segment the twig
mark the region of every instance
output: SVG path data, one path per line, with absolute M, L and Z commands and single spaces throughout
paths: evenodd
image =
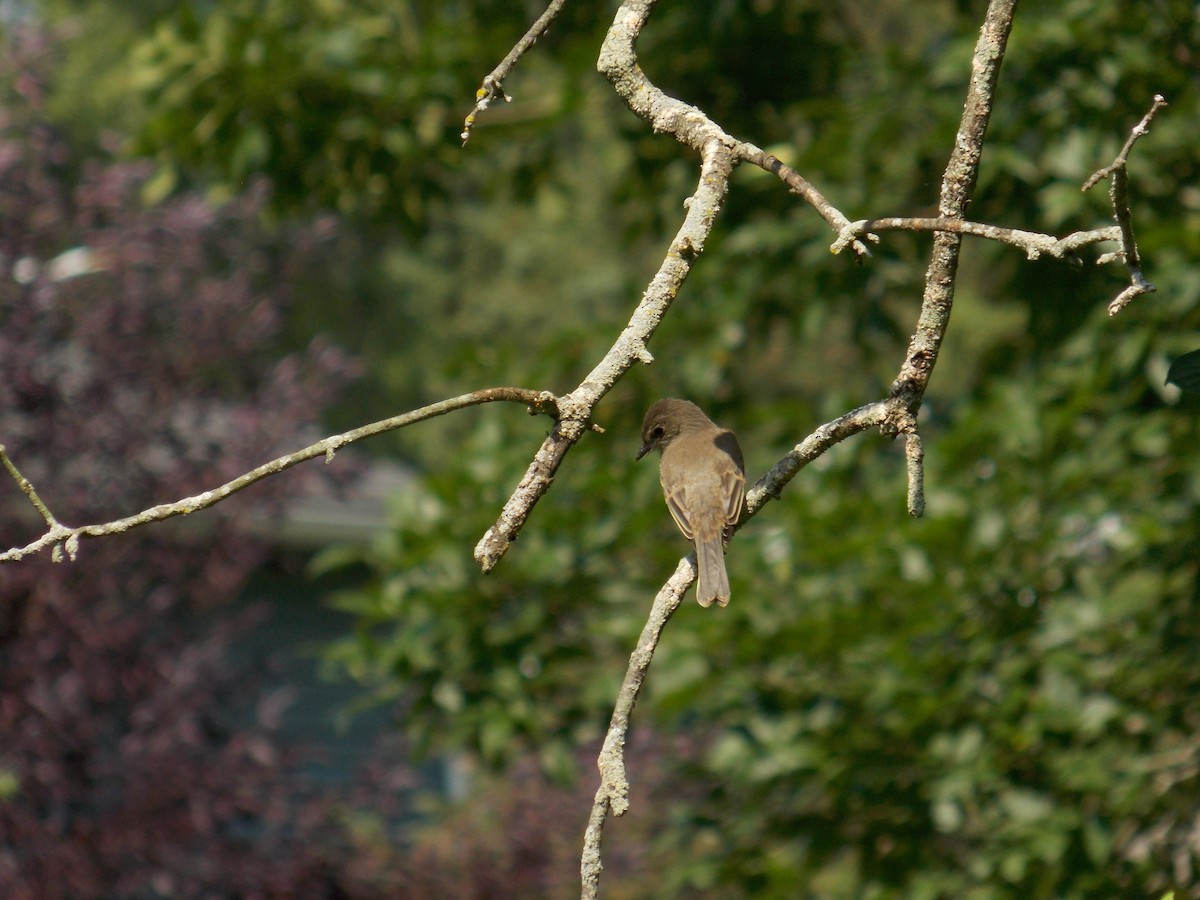
M 910 516 L 917 518 L 923 516 L 925 507 L 923 467 L 924 453 L 922 440 L 919 432 L 914 428 L 905 438 L 906 467 L 908 479 L 908 511 Z
M 59 523 L 25 480 L 0 447 L 5 467 L 51 527 L 40 538 L 22 547 L 17 547 L 0 554 L 0 563 L 14 561 L 52 546 L 54 561 L 60 561 L 63 548 L 71 560 L 75 560 L 80 539 L 123 533 L 132 528 L 205 509 L 260 480 L 308 460 L 324 455 L 329 463 L 338 449 L 349 444 L 460 409 L 489 402 L 506 401 L 527 404 L 532 414 L 541 413 L 557 417 L 559 413 L 559 400 L 551 392 L 509 387 L 498 387 L 474 392 L 438 402 L 407 413 L 366 425 L 341 434 L 328 437 L 305 448 L 270 461 L 218 487 L 195 496 L 152 507 L 130 516 L 105 523 L 71 527 Z
M 1141 270 L 1141 262 L 1133 232 L 1131 210 L 1128 197 L 1128 159 L 1134 143 L 1149 131 L 1150 123 L 1159 110 L 1168 105 L 1164 97 L 1156 94 L 1149 110 L 1133 128 L 1123 147 L 1113 163 L 1099 170 L 1087 179 L 1082 186 L 1082 191 L 1087 191 L 1105 177 L 1110 177 L 1110 198 L 1120 231 L 1121 255 L 1130 273 L 1130 285 L 1109 304 L 1108 311 L 1110 316 L 1115 315 L 1138 296 L 1156 291 L 1156 287 L 1145 278 Z
M 1149 132 L 1149 125 L 1159 110 L 1165 107 L 1169 104 L 1162 95 L 1156 94 L 1153 99 L 1151 107 L 1143 117 L 1131 130 L 1130 134 L 1114 162 L 1092 174 L 1082 185 L 1081 190 L 1085 192 L 1100 181 L 1122 169 L 1127 168 L 1129 155 L 1135 142 Z
M 6 446 L 0 445 L 0 460 L 5 468 L 49 527 L 49 533 L 54 533 L 62 530 L 62 526 L 43 502 L 32 485 L 17 468 L 8 455 Z M 52 560 L 59 563 L 62 559 L 62 547 L 61 543 L 55 543 L 52 552 Z
M 1105 241 L 1117 241 L 1121 245 L 1118 252 L 1104 254 L 1097 259 L 1098 266 L 1119 260 L 1130 270 L 1130 284 L 1108 306 L 1109 315 L 1115 315 L 1137 296 L 1155 291 L 1156 287 L 1144 277 L 1132 227 L 1132 217 L 1128 196 L 1128 159 L 1134 143 L 1149 131 L 1149 125 L 1159 110 L 1169 104 L 1161 95 L 1155 95 L 1151 108 L 1135 126 L 1114 162 L 1093 173 L 1081 187 L 1085 192 L 1107 177 L 1111 177 L 1110 194 L 1117 225 L 1092 230 L 1075 232 L 1063 238 L 1041 233 L 1007 228 L 948 217 L 928 218 L 894 217 L 858 220 L 843 226 L 830 251 L 836 254 L 862 237 L 878 243 L 877 231 L 895 230 L 973 235 L 1009 244 L 1025 250 L 1028 258 L 1034 260 L 1044 254 L 1056 258 L 1067 258 L 1083 247 Z
M 746 511 L 739 523 L 739 529 L 770 500 L 779 498 L 784 487 L 807 465 L 825 453 L 828 449 L 854 435 L 874 427 L 882 427 L 893 418 L 891 407 L 895 405 L 895 400 L 879 400 L 848 412 L 818 427 L 763 475 L 746 494 Z
M 656 596 L 646 623 L 630 660 L 598 759 L 600 780 L 585 833 L 581 865 L 582 898 L 597 897 L 602 866 L 601 843 L 604 826 L 610 813 L 615 816 L 622 816 L 629 807 L 629 792 L 623 754 L 633 711 L 663 630 L 696 577 L 695 556 L 691 554 L 679 562 L 675 571 Z M 742 526 L 771 499 L 779 497 L 784 486 L 805 466 L 836 444 L 855 434 L 883 424 L 888 420 L 888 407 L 893 401 L 881 400 L 847 413 L 819 427 L 779 461 L 746 495 L 746 511 L 738 526 Z
M 796 171 L 751 143 L 734 138 L 701 110 L 667 95 L 651 82 L 637 64 L 635 44 L 657 0 L 626 0 L 618 10 L 598 57 L 597 68 L 613 85 L 614 89 L 634 113 L 645 119 L 656 133 L 668 133 L 681 143 L 698 150 L 708 141 L 717 140 L 729 148 L 737 160 L 751 163 L 777 175 L 794 192 L 811 205 L 839 233 L 849 222 L 848 218 L 825 199 L 819 191 Z M 855 241 L 854 249 L 864 256 L 869 254 L 865 245 Z
M 1108 312 L 1110 316 L 1114 316 L 1122 310 L 1137 297 L 1144 294 L 1156 292 L 1156 286 L 1145 278 L 1140 269 L 1131 267 L 1131 284 L 1122 291 L 1108 306 Z
M 477 90 L 475 106 L 467 116 L 460 137 L 464 146 L 467 142 L 479 114 L 488 108 L 497 95 L 506 102 L 511 102 L 511 97 L 504 92 L 502 83 L 520 58 L 526 53 L 547 30 L 567 0 L 551 0 L 547 8 L 495 69 L 484 78 L 481 87 Z
M 894 230 L 904 230 L 918 232 L 941 232 L 961 235 L 966 234 L 1006 243 L 1024 250 L 1028 259 L 1035 260 L 1044 254 L 1056 258 L 1066 258 L 1085 246 L 1106 241 L 1120 241 L 1121 234 L 1118 226 L 1075 232 L 1060 239 L 1046 234 L 945 217 L 931 218 L 888 217 L 876 219 L 865 219 L 850 223 L 844 228 L 830 248 L 834 254 L 841 252 L 849 242 L 860 236 L 876 237 L 871 232 Z
M 0 461 L 19 487 L 48 525 L 52 528 L 58 524 L 56 519 L 40 498 L 33 486 L 20 472 L 10 458 L 4 445 L 0 445 Z

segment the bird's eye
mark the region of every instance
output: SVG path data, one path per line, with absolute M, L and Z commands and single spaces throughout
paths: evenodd
M 664 428 L 661 426 L 657 426 L 651 430 L 651 439 L 656 440 L 661 439 L 664 435 Z

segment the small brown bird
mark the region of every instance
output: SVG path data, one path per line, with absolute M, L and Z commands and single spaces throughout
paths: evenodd
M 697 599 L 702 607 L 709 607 L 714 600 L 721 606 L 728 605 L 730 588 L 724 560 L 724 546 L 742 512 L 745 489 L 744 465 L 741 450 L 733 432 L 716 426 L 693 402 L 668 397 L 655 403 L 646 412 L 642 429 L 642 443 L 637 460 L 653 449 L 661 451 L 660 478 L 668 508 L 682 533 L 695 544 L 698 572 Z

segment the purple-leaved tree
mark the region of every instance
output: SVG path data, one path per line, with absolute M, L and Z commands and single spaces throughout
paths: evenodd
M 260 216 L 266 190 L 257 187 L 221 206 L 192 196 L 148 208 L 140 199 L 149 169 L 96 155 L 83 160 L 42 114 L 42 87 L 49 53 L 45 43 L 31 36 L 3 64 L 0 110 L 0 441 L 18 458 L 31 461 L 25 474 L 63 515 L 88 522 L 204 490 L 290 445 L 354 372 L 354 363 L 327 345 L 284 356 L 278 336 L 289 283 L 335 227 L 331 219 L 306 228 L 265 227 Z M 202 542 L 186 527 L 136 530 L 122 539 L 84 544 L 79 565 L 57 565 L 47 556 L 0 570 L 0 890 L 3 897 L 196 896 L 215 889 L 246 894 L 298 890 L 326 877 L 299 848 L 321 815 L 297 808 L 288 779 L 288 755 L 272 740 L 266 711 L 252 727 L 230 716 L 243 676 L 228 659 L 227 644 L 247 622 L 226 608 L 264 552 L 237 525 L 238 514 L 267 504 L 321 467 L 263 483 L 205 518 Z M 12 482 L 0 505 L 0 526 L 15 541 L 43 525 Z

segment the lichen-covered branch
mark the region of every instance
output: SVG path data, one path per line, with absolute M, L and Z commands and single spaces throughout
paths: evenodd
M 703 147 L 701 172 L 695 193 L 685 204 L 684 220 L 629 322 L 606 354 L 573 392 L 559 399 L 560 416 L 500 514 L 496 523 L 482 536 L 475 549 L 475 559 L 486 573 L 499 562 L 540 498 L 546 493 L 563 458 L 588 427 L 594 407 L 633 364 L 653 361 L 646 345 L 662 320 L 703 249 L 725 197 L 734 160 L 722 143 L 712 140 Z
M 1120 241 L 1121 234 L 1118 226 L 1075 232 L 1060 239 L 1051 235 L 952 218 L 887 217 L 861 220 L 848 224 L 831 246 L 832 253 L 839 253 L 854 239 L 880 231 L 899 230 L 919 232 L 937 232 L 981 237 L 1017 247 L 1025 251 L 1028 259 L 1035 260 L 1044 255 L 1061 259 L 1069 256 L 1088 245 L 1108 241 Z
M 849 245 L 861 258 L 870 256 L 867 246 L 858 238 L 864 238 L 873 243 L 879 241 L 876 236 L 863 229 L 850 234 L 853 225 L 844 214 L 827 200 L 820 191 L 798 172 L 775 157 L 748 142 L 738 141 L 735 148 L 739 158 L 776 175 L 796 194 L 806 201 L 839 235 L 840 246 L 833 252 L 837 252 Z M 846 241 L 840 241 L 844 235 Z
M 990 0 L 974 55 L 966 101 L 952 152 L 943 177 L 939 205 L 939 219 L 962 219 L 976 181 L 996 85 L 1014 15 L 1016 0 Z M 899 399 L 910 417 L 916 417 L 942 345 L 952 308 L 961 241 L 961 235 L 945 231 L 935 233 L 919 318 L 899 373 L 892 386 L 891 395 Z M 904 422 L 893 420 L 888 427 L 891 433 L 898 434 L 906 430 Z
M 25 494 L 44 521 L 53 529 L 59 524 L 54 516 L 41 499 L 31 483 L 23 476 L 9 456 L 6 447 L 0 444 L 0 461 L 21 490 Z
M 780 460 L 747 494 L 742 526 L 782 491 L 799 470 L 834 445 L 862 431 L 878 427 L 885 436 L 902 436 L 905 442 L 908 513 L 916 517 L 924 514 L 924 450 L 917 416 L 941 348 L 951 312 L 962 235 L 973 235 L 1018 246 L 1031 260 L 1046 255 L 1062 259 L 1089 245 L 1106 241 L 1119 241 L 1121 252 L 1100 257 L 1098 264 L 1121 258 L 1131 272 L 1131 284 L 1109 307 L 1113 314 L 1138 295 L 1155 289 L 1142 276 L 1129 213 L 1126 170 L 1130 149 L 1165 102 L 1160 96 L 1137 126 L 1114 163 L 1097 173 L 1084 186 L 1085 190 L 1104 177 L 1110 177 L 1115 226 L 1077 232 L 1064 237 L 967 221 L 964 215 L 977 178 L 994 93 L 1015 10 L 1016 0 L 991 0 L 972 61 L 970 83 L 954 148 L 944 174 L 937 217 L 866 219 L 851 223 L 799 174 L 756 147 L 721 133 L 718 139 L 732 148 L 735 157 L 771 171 L 814 207 L 839 234 L 831 249 L 836 253 L 848 246 L 866 256 L 865 242 L 879 242 L 875 232 L 898 229 L 935 232 L 920 314 L 903 361 L 888 398 L 853 410 L 821 426 Z M 608 814 L 621 815 L 629 805 L 623 755 L 630 717 L 663 628 L 695 576 L 694 557 L 685 558 L 656 597 L 651 614 L 631 660 L 598 761 L 601 778 L 587 826 L 581 868 L 584 898 L 597 896 L 601 867 L 601 837 Z M 602 52 L 600 67 L 623 99 L 657 131 L 673 133 L 679 141 L 693 145 L 700 134 L 712 141 L 715 127 L 701 111 L 666 97 L 650 83 L 632 58 L 632 44 L 654 5 L 653 0 L 623 3 L 608 38 L 621 38 Z
M 622 816 L 629 807 L 629 786 L 626 778 L 623 753 L 634 708 L 660 638 L 667 623 L 696 577 L 695 558 L 693 553 L 680 561 L 675 571 L 655 597 L 649 616 L 630 660 L 598 758 L 600 781 L 586 827 L 581 862 L 582 898 L 597 897 L 602 866 L 601 845 L 603 830 L 609 815 Z M 746 495 L 746 511 L 738 528 L 759 512 L 766 502 L 779 497 L 784 486 L 805 466 L 836 444 L 855 434 L 883 424 L 888 418 L 889 400 L 881 400 L 847 413 L 819 427 L 773 466 Z
M 565 413 L 539 450 L 497 519 L 477 543 L 474 554 L 483 571 L 489 571 L 499 562 L 550 485 L 563 458 L 581 436 L 596 404 L 636 362 L 649 363 L 653 359 L 646 346 L 704 247 L 726 195 L 732 170 L 741 161 L 751 162 L 773 172 L 815 208 L 840 233 L 850 221 L 797 173 L 754 145 L 737 140 L 696 107 L 668 95 L 652 83 L 637 64 L 636 42 L 655 5 L 655 0 L 626 0 L 618 9 L 600 51 L 596 66 L 634 113 L 646 120 L 654 131 L 670 135 L 702 156 L 700 179 L 696 191 L 686 203 L 685 219 L 630 321 L 603 359 L 572 393 L 563 398 Z M 866 256 L 866 246 L 856 239 L 849 240 L 856 251 Z
M 49 525 L 48 530 L 35 541 L 0 554 L 0 563 L 16 561 L 51 546 L 54 560 L 61 561 L 63 549 L 71 560 L 75 560 L 80 540 L 123 533 L 133 528 L 208 508 L 254 483 L 305 461 L 324 456 L 327 462 L 332 460 L 336 451 L 349 444 L 460 409 L 489 402 L 506 401 L 526 404 L 531 413 L 543 413 L 557 418 L 560 414 L 559 401 L 551 392 L 509 387 L 498 387 L 478 391 L 441 401 L 410 412 L 373 423 L 324 439 L 302 449 L 270 461 L 224 484 L 195 496 L 152 507 L 130 516 L 104 523 L 68 527 L 57 520 L 8 456 L 4 448 L 0 446 L 0 461 Z
M 874 427 L 881 427 L 891 418 L 890 409 L 896 401 L 890 400 L 879 400 L 848 412 L 818 427 L 780 460 L 746 492 L 746 512 L 739 524 L 739 528 L 759 512 L 769 500 L 780 498 L 783 489 L 803 468 L 826 452 L 830 448 L 852 436 Z
M 601 847 L 603 829 L 609 813 L 620 816 L 627 812 L 629 788 L 625 772 L 623 752 L 634 708 L 658 643 L 667 623 L 680 604 L 695 577 L 694 556 L 680 561 L 674 573 L 656 595 L 648 618 L 630 660 L 598 759 L 600 780 L 585 833 L 581 864 L 582 898 L 595 898 L 598 894 L 602 866 Z
M 698 149 L 707 141 L 716 139 L 731 149 L 736 159 L 754 164 L 776 175 L 794 192 L 811 205 L 836 231 L 841 232 L 849 223 L 847 217 L 837 209 L 809 182 L 793 169 L 751 143 L 739 140 L 728 133 L 699 109 L 667 95 L 652 83 L 637 64 L 635 44 L 657 0 L 627 0 L 618 10 L 601 50 L 596 68 L 613 84 L 614 89 L 635 114 L 646 120 L 655 132 L 670 134 L 683 144 Z M 868 256 L 866 247 L 859 242 L 852 242 L 856 252 Z
M 910 512 L 918 515 L 923 507 L 922 447 L 915 419 L 949 319 L 960 236 L 942 231 L 935 235 L 933 256 L 927 273 L 925 299 L 906 359 L 889 397 L 847 413 L 817 429 L 778 462 L 746 495 L 746 511 L 739 525 L 749 520 L 803 468 L 833 445 L 868 428 L 879 427 L 885 434 L 906 436 Z M 582 898 L 597 897 L 602 861 L 599 843 L 608 814 L 622 815 L 629 803 L 622 753 L 631 714 L 667 616 L 661 613 L 664 608 L 674 609 L 694 577 L 694 566 L 686 559 L 656 597 L 650 618 L 632 657 L 598 761 L 601 778 L 587 826 L 581 864 Z M 1016 0 L 994 0 L 990 3 L 974 59 L 966 106 L 955 147 L 944 178 L 939 212 L 941 218 L 961 220 L 976 179 L 992 98 Z M 609 75 L 620 95 L 658 130 L 691 129 L 707 117 L 690 107 L 666 111 L 639 69 L 632 66 Z M 610 33 L 636 35 L 653 5 L 652 0 L 623 4 Z
M 560 399 L 564 413 L 536 455 L 494 524 L 482 537 L 475 548 L 475 559 L 485 572 L 493 569 L 516 538 L 536 503 L 547 492 L 557 469 L 568 451 L 581 437 L 596 404 L 635 363 L 653 361 L 647 345 L 703 249 L 727 194 L 730 176 L 738 161 L 734 140 L 697 108 L 669 96 L 649 82 L 636 64 L 635 41 L 654 4 L 650 0 L 622 3 L 602 47 L 597 66 L 635 113 L 647 119 L 656 131 L 670 133 L 680 142 L 698 151 L 702 159 L 697 189 L 685 203 L 685 218 L 626 327 L 603 358 L 573 392 Z
M 1131 283 L 1108 305 L 1109 315 L 1115 315 L 1137 296 L 1155 291 L 1156 287 L 1144 278 L 1132 226 L 1132 216 L 1128 196 L 1128 158 L 1134 142 L 1149 131 L 1149 125 L 1155 114 L 1168 103 L 1161 95 L 1156 95 L 1150 109 L 1135 126 L 1114 162 L 1093 173 L 1082 185 L 1082 190 L 1088 190 L 1106 177 L 1111 179 L 1110 194 L 1116 225 L 1074 233 L 1062 238 L 1042 233 L 1008 228 L 949 217 L 925 218 L 893 217 L 858 220 L 844 225 L 830 248 L 835 255 L 849 245 L 857 246 L 861 237 L 877 243 L 879 231 L 900 230 L 976 236 L 1012 245 L 1025 250 L 1028 259 L 1033 260 L 1045 255 L 1060 259 L 1071 256 L 1080 249 L 1095 243 L 1114 241 L 1119 243 L 1120 250 L 1100 256 L 1096 263 L 1101 265 L 1120 260 L 1129 270 Z
M 1130 153 L 1135 142 L 1149 132 L 1149 126 L 1153 119 L 1161 109 L 1169 104 L 1161 94 L 1156 94 L 1153 99 L 1151 107 L 1143 117 L 1131 130 L 1130 134 L 1118 155 L 1113 162 L 1092 174 L 1084 183 L 1081 189 L 1085 192 L 1107 177 L 1127 168 Z

